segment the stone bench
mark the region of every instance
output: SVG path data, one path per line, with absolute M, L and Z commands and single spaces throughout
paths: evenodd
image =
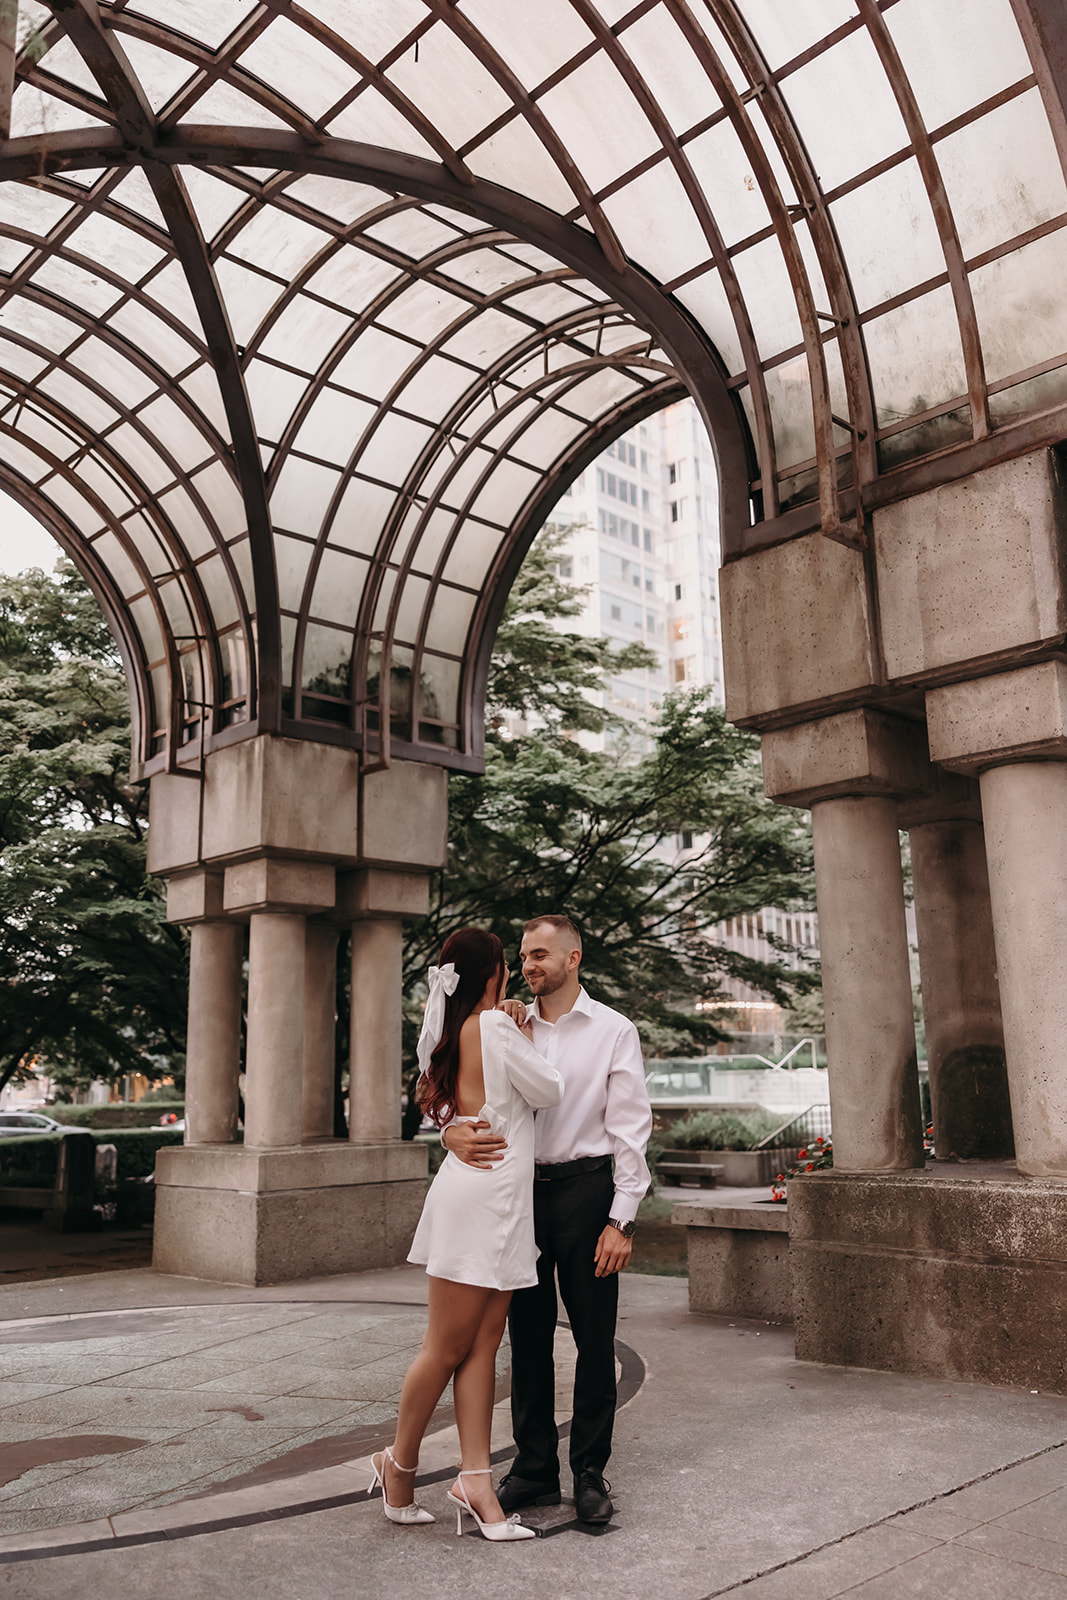
M 689 1307 L 691 1311 L 786 1322 L 793 1320 L 787 1207 L 755 1199 L 721 1201 L 710 1198 L 674 1204 L 670 1221 L 686 1228 L 689 1275 Z
M 722 1163 L 711 1161 L 709 1152 L 701 1151 L 688 1152 L 671 1150 L 656 1162 L 656 1175 L 659 1180 L 672 1179 L 682 1185 L 695 1183 L 701 1187 L 713 1188 L 724 1170 Z

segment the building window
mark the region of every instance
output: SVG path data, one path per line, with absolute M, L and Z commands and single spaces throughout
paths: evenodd
M 621 621 L 622 615 L 621 607 L 616 604 L 612 604 L 610 610 L 612 620 Z
M 670 484 L 675 484 L 678 480 L 677 465 L 674 463 L 670 463 L 668 467 L 668 480 Z
M 639 547 L 639 529 L 637 524 L 630 524 L 631 536 L 631 544 L 635 547 Z
M 683 593 L 682 583 L 676 583 L 674 586 L 674 598 L 676 602 L 681 601 Z
M 683 830 L 681 834 L 681 850 L 691 850 L 693 846 L 693 835 L 691 831 L 687 830 Z
M 670 518 L 672 523 L 677 522 L 679 517 L 679 503 L 676 501 L 670 501 Z
M 642 510 L 647 513 L 651 513 L 651 505 L 650 492 L 646 489 L 642 490 L 641 499 Z
M 675 620 L 672 624 L 672 637 L 676 640 L 681 641 L 686 640 L 689 636 L 692 624 L 689 618 Z
M 685 661 L 681 659 L 677 659 L 672 664 L 673 681 L 676 683 L 681 683 L 685 681 L 686 673 L 686 668 Z
M 643 547 L 646 552 L 651 553 L 653 548 L 651 530 L 645 528 L 643 536 Z
M 648 456 L 647 451 L 643 450 L 640 452 L 641 468 L 642 473 L 647 474 L 649 470 L 648 461 Z

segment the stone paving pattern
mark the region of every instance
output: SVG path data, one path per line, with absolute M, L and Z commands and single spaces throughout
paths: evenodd
M 846 1593 L 870 1599 L 1067 1600 L 1067 1401 L 1060 1397 L 795 1362 L 790 1329 L 688 1314 L 684 1280 L 633 1276 L 623 1280 L 620 1338 L 645 1362 L 644 1383 L 620 1414 L 611 1469 L 618 1514 L 605 1534 L 582 1532 L 569 1505 L 539 1519 L 547 1536 L 524 1545 L 492 1547 L 472 1533 L 459 1540 L 444 1496 L 456 1455 L 455 1430 L 446 1424 L 425 1443 L 419 1497 L 439 1518 L 430 1528 L 396 1528 L 364 1497 L 368 1449 L 291 1477 L 256 1483 L 245 1461 L 222 1460 L 227 1441 L 274 1429 L 266 1454 L 289 1452 L 293 1440 L 349 1429 L 382 1401 L 369 1387 L 375 1366 L 400 1373 L 421 1327 L 422 1274 L 396 1269 L 277 1290 L 241 1291 L 137 1272 L 13 1287 L 0 1293 L 0 1318 L 155 1307 L 171 1324 L 116 1334 L 109 1314 L 105 1340 L 157 1341 L 140 1367 L 127 1351 L 99 1348 L 93 1358 L 111 1370 L 80 1386 L 56 1380 L 57 1364 L 84 1355 L 80 1337 L 39 1345 L 35 1358 L 43 1392 L 14 1400 L 2 1415 L 84 1393 L 102 1402 L 69 1432 L 105 1433 L 127 1409 L 178 1441 L 149 1440 L 145 1460 L 182 1450 L 177 1475 L 204 1466 L 185 1491 L 156 1483 L 133 1511 L 94 1516 L 91 1494 L 131 1469 L 132 1452 L 40 1468 L 7 1488 L 24 1502 L 6 1515 L 52 1512 L 52 1522 L 0 1538 L 0 1600 L 63 1600 L 130 1591 L 165 1600 L 203 1592 L 218 1600 L 440 1600 L 441 1596 L 562 1600 L 598 1593 L 616 1600 L 827 1600 Z M 0 1326 L 3 1383 L 29 1383 L 19 1343 L 26 1329 Z M 214 1399 L 263 1412 L 263 1422 L 203 1410 Z M 336 1398 L 322 1375 L 340 1372 L 364 1391 Z M 497 1406 L 495 1443 L 507 1440 L 507 1403 Z M 288 1366 L 288 1381 L 268 1384 L 261 1375 Z M 149 1374 L 167 1371 L 175 1389 L 154 1385 Z M 220 1455 L 196 1457 L 197 1434 Z M 75 1537 L 88 1548 L 47 1555 Z M 77 1319 L 54 1325 L 80 1335 Z M 398 1342 L 382 1354 L 383 1330 Z M 116 1536 L 147 1541 L 116 1547 Z

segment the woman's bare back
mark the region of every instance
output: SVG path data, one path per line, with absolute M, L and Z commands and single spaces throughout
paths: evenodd
M 461 1029 L 459 1041 L 459 1061 L 456 1089 L 457 1104 L 455 1109 L 456 1115 L 477 1117 L 485 1103 L 481 1039 L 480 1012 L 474 1012 L 467 1018 Z

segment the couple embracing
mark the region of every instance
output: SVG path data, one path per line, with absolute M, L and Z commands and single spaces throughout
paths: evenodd
M 419 1105 L 440 1128 L 447 1154 L 429 1192 L 408 1260 L 426 1265 L 429 1280 L 427 1336 L 404 1381 L 394 1442 L 372 1461 L 388 1519 L 409 1525 L 435 1520 L 412 1497 L 422 1435 L 450 1378 L 463 1461 L 447 1499 L 457 1507 L 457 1532 L 467 1512 L 487 1538 L 500 1542 L 535 1537 L 516 1514 L 522 1507 L 558 1504 L 561 1499 L 553 1356 L 557 1311 L 556 1278 L 578 1352 L 569 1453 L 578 1518 L 591 1523 L 606 1523 L 614 1511 L 603 1475 L 610 1452 L 616 1402 L 615 1341 L 619 1272 L 629 1264 L 636 1211 L 650 1181 L 644 1153 L 652 1122 L 637 1031 L 627 1018 L 590 998 L 580 983 L 581 939 L 569 917 L 544 914 L 525 925 L 521 951 L 523 976 L 535 999 L 530 1007 L 504 999 L 509 973 L 499 938 L 478 928 L 461 929 L 447 940 L 432 975 L 419 1051 Z M 496 1491 L 489 1466 L 496 1354 L 507 1321 L 512 1353 L 512 1421 L 518 1455 Z

